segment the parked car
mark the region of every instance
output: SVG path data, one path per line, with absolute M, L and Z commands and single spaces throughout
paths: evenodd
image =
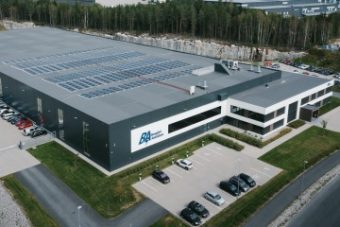
M 11 117 L 16 114 L 17 114 L 17 112 L 11 111 L 3 114 L 2 113 L 2 118 L 5 120 L 9 119 Z
M 22 132 L 23 135 L 26 136 L 30 136 L 32 132 L 33 132 L 39 128 L 35 125 L 30 126 L 32 127 L 25 128 Z
M 237 176 L 232 176 L 234 177 L 231 177 L 229 181 L 237 187 L 240 188 L 240 189 L 242 192 L 246 192 L 251 188 L 243 181 L 245 180 L 243 180 Z
M 180 216 L 191 224 L 195 226 L 197 226 L 201 224 L 202 223 L 200 217 L 194 212 L 189 208 L 185 208 L 180 212 Z
M 278 64 L 274 64 L 270 67 L 274 69 L 279 69 L 280 67 L 280 65 Z
M 19 115 L 20 116 L 13 116 L 8 120 L 13 126 L 15 124 L 23 118 L 23 117 Z
M 244 181 L 251 187 L 255 187 L 256 185 L 256 183 L 254 179 L 248 175 L 244 173 L 240 173 L 238 177 L 242 179 Z
M 176 162 L 177 165 L 187 170 L 192 169 L 193 167 L 193 166 L 192 162 L 186 159 L 178 159 Z
M 23 123 L 26 122 L 31 122 L 26 118 L 22 118 L 18 121 L 17 121 L 15 125 L 18 126 Z
M 23 129 L 31 127 L 33 124 L 31 121 L 28 121 L 24 122 L 18 125 L 18 129 L 20 130 L 24 130 Z
M 235 185 L 228 181 L 221 181 L 219 185 L 220 188 L 225 191 L 229 193 L 234 196 L 239 196 L 241 194 L 239 189 Z
M 189 208 L 201 217 L 203 218 L 207 218 L 209 216 L 209 212 L 203 205 L 196 201 L 191 201 L 188 205 L 187 207 Z
M 9 108 L 4 108 L 6 109 L 2 109 L 1 108 L 0 113 L 1 118 L 3 115 L 4 114 L 13 112 L 15 111 Z
M 209 191 L 204 194 L 204 198 L 215 204 L 219 206 L 223 205 L 225 202 L 225 201 L 218 193 L 211 191 Z
M 39 128 L 37 129 L 31 133 L 31 137 L 34 138 L 42 135 L 46 135 L 47 133 L 47 131 L 45 129 Z
M 160 170 L 156 170 L 152 172 L 152 177 L 161 182 L 164 184 L 166 184 L 170 182 L 170 180 L 169 176 L 162 171 Z

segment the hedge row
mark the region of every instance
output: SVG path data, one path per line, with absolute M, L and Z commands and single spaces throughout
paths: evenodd
M 292 122 L 288 124 L 289 127 L 297 129 L 298 128 L 304 125 L 305 125 L 305 121 L 304 121 L 300 119 L 297 120 Z
M 260 148 L 263 147 L 263 144 L 261 140 L 247 135 L 243 133 L 239 133 L 239 132 L 229 129 L 223 128 L 225 129 L 221 129 L 220 132 L 221 133 L 230 137 L 237 139 L 246 143 Z
M 210 134 L 209 137 L 209 139 L 215 142 L 224 146 L 228 147 L 237 151 L 240 151 L 244 149 L 244 146 L 233 141 L 229 139 L 221 137 L 216 134 Z
M 263 141 L 261 140 L 245 134 L 244 133 L 240 133 L 236 131 L 229 129 L 228 129 L 225 128 L 220 130 L 220 133 L 239 140 L 251 145 L 261 148 L 265 146 L 283 136 L 289 133 L 292 129 L 288 128 L 286 128 L 280 131 L 276 136 L 272 137 L 265 141 Z

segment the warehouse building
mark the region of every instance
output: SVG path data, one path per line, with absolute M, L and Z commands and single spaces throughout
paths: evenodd
M 114 170 L 156 153 L 161 150 L 226 123 L 243 129 L 262 137 L 267 136 L 301 116 L 308 121 L 318 117 L 318 108 L 328 102 L 334 81 L 299 75 L 248 65 L 239 64 L 235 61 L 220 62 L 213 59 L 117 41 L 49 28 L 35 28 L 31 29 L 9 31 L 0 33 L 0 94 L 6 102 L 55 134 L 58 138 L 108 170 Z
M 284 16 L 314 16 L 323 14 L 326 15 L 336 12 L 340 9 L 340 0 L 222 0 L 222 2 L 226 2 L 235 4 L 241 7 L 246 8 L 258 9 L 263 10 L 268 13 L 274 13 L 281 14 Z M 207 2 L 219 2 L 219 0 L 204 0 Z

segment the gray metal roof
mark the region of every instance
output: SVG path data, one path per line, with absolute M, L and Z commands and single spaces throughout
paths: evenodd
M 212 66 L 217 60 L 157 48 L 149 47 L 70 32 L 52 28 L 38 27 L 31 29 L 7 31 L 0 33 L 0 72 L 5 74 L 41 92 L 81 111 L 101 121 L 109 124 L 171 105 L 226 88 L 257 77 L 273 73 L 273 70 L 263 69 L 261 73 L 248 72 L 249 66 L 245 66 L 239 71 L 234 71 L 232 76 L 215 72 L 202 76 L 193 75 L 191 71 L 198 68 Z M 191 96 L 183 90 L 193 85 L 201 84 L 206 80 L 209 87 L 206 91 L 197 88 L 195 95 Z M 324 81 L 312 79 L 302 81 L 302 86 L 296 90 L 314 86 Z M 282 97 L 273 97 L 273 101 L 250 98 L 249 102 L 260 103 L 273 103 Z M 295 93 L 287 86 L 283 86 L 281 93 Z
M 282 76 L 280 80 L 276 80 L 267 84 L 268 86 L 263 85 L 239 93 L 235 95 L 231 96 L 231 98 L 263 107 L 269 107 L 277 103 L 285 100 L 296 95 L 320 85 L 328 82 L 328 80 L 319 78 L 284 72 L 282 72 Z

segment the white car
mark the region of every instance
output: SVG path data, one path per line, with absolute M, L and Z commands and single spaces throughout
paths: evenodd
M 10 118 L 10 117 L 19 113 L 15 112 L 9 112 L 4 114 L 3 113 L 2 117 L 5 121 L 6 120 Z
M 27 128 L 22 131 L 22 133 L 24 136 L 28 136 L 32 134 L 32 132 L 33 132 L 39 128 L 35 125 L 32 126 Z
M 4 107 L 0 109 L 0 115 L 7 112 L 12 112 L 12 110 L 8 107 Z
M 187 170 L 192 169 L 193 167 L 193 166 L 192 162 L 186 159 L 178 159 L 176 162 L 177 165 Z
M 208 200 L 216 205 L 220 206 L 224 204 L 225 202 L 225 201 L 218 193 L 211 191 L 209 191 L 204 194 L 204 198 Z

